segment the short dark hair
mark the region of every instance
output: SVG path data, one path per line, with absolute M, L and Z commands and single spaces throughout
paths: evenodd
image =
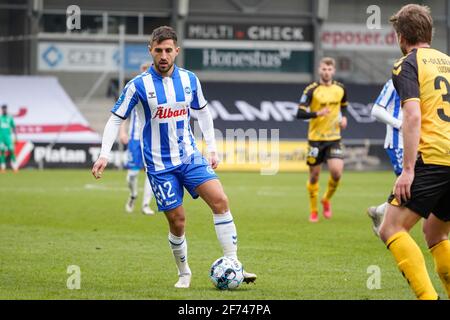
M 7 107 L 7 105 L 5 104 L 4 105 L 3 104 L 1 108 L 3 109 L 6 109 Z
M 150 37 L 150 45 L 152 45 L 154 41 L 158 44 L 165 40 L 173 40 L 176 45 L 177 41 L 177 35 L 175 31 L 172 27 L 168 26 L 161 26 L 155 29 L 154 29 Z
M 433 19 L 432 19 L 429 7 L 415 4 L 409 4 L 404 6 L 395 14 L 390 19 L 397 34 L 402 36 L 410 46 L 422 42 L 430 44 L 432 39 L 433 27 Z

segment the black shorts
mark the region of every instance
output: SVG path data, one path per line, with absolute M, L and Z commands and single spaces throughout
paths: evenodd
M 336 140 L 332 141 L 308 141 L 308 151 L 306 161 L 308 166 L 313 166 L 318 165 L 331 158 L 343 159 L 343 152 L 342 147 L 341 140 Z
M 431 164 L 425 164 L 420 156 L 415 165 L 415 176 L 411 188 L 411 197 L 407 202 L 400 204 L 410 209 L 424 218 L 428 218 L 429 214 L 432 213 L 438 218 L 443 221 L 450 221 L 450 166 L 437 165 Z M 398 205 L 393 194 L 391 194 L 387 201 L 393 205 Z

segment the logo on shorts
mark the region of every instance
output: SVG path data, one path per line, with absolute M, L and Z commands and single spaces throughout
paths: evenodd
M 336 155 L 342 155 L 343 153 L 344 152 L 340 149 L 331 149 L 330 152 L 331 154 Z
M 307 163 L 312 164 L 310 165 L 314 165 L 316 162 L 316 158 L 313 157 L 309 157 L 308 155 L 307 159 Z
M 319 153 L 319 148 L 315 147 L 311 147 L 308 153 L 308 157 L 310 157 L 317 158 L 317 157 Z
M 308 152 L 307 159 L 306 159 L 308 164 L 314 165 L 317 161 L 316 157 L 317 158 L 319 154 L 319 148 L 315 147 L 310 147 Z
M 212 174 L 216 174 L 215 173 L 211 166 L 208 165 L 206 169 L 208 173 Z
M 165 201 L 165 206 L 169 206 L 177 202 L 176 198 L 175 200 L 168 201 L 170 200 Z

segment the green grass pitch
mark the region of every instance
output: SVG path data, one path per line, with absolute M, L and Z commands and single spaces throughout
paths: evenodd
M 308 206 L 305 184 L 307 175 L 303 173 L 285 173 L 266 177 L 255 173 L 220 173 L 220 177 L 229 198 L 239 237 L 239 258 L 248 271 L 257 273 L 259 277 L 255 285 L 242 284 L 237 290 L 224 292 L 214 289 L 207 276 L 211 263 L 222 254 L 215 234 L 210 211 L 204 202 L 185 196 L 189 260 L 193 275 L 191 289 L 183 290 L 172 287 L 177 279 L 176 269 L 167 239 L 168 229 L 163 212 L 150 217 L 141 214 L 138 206 L 133 214 L 124 213 L 124 205 L 128 195 L 124 171 L 107 170 L 101 180 L 95 181 L 88 170 L 23 170 L 17 174 L 7 173 L 0 176 L 0 299 L 340 299 L 414 299 L 413 294 L 397 269 L 391 254 L 372 232 L 370 222 L 365 211 L 368 206 L 381 203 L 393 185 L 394 177 L 391 172 L 345 172 L 341 185 L 333 199 L 334 218 L 314 224 L 308 223 Z M 432 280 L 441 297 L 446 297 L 421 234 L 421 228 L 418 224 L 411 233 L 423 250 Z M 70 291 L 65 283 L 69 277 L 67 267 L 75 264 L 81 269 L 81 289 Z M 371 274 L 366 271 L 373 264 L 381 269 L 381 289 L 368 290 L 366 283 Z M 321 178 L 321 195 L 324 191 L 327 177 L 324 172 Z M 140 187 L 145 176 L 140 174 Z

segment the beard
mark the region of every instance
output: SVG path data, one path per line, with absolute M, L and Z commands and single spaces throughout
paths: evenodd
M 168 71 L 172 68 L 173 64 L 174 63 L 167 63 L 166 65 L 162 66 L 158 63 L 156 64 L 155 62 L 155 65 L 157 69 L 160 73 L 164 73 Z
M 324 82 L 329 82 L 330 81 L 332 77 L 330 76 L 321 76 L 321 80 Z

